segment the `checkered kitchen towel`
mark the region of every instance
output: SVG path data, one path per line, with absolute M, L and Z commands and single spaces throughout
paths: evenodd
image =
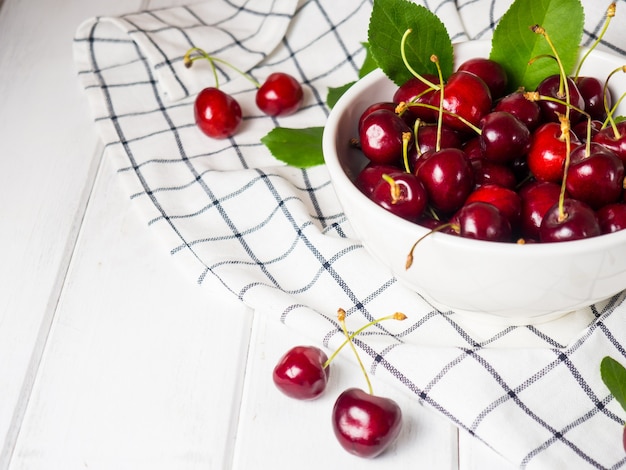
M 93 18 L 79 26 L 74 45 L 78 73 L 109 157 L 150 229 L 200 284 L 206 276 L 215 276 L 246 304 L 310 335 L 320 343 L 334 348 L 342 339 L 335 318 L 338 306 L 347 310 L 349 327 L 358 328 L 368 320 L 397 310 L 406 313 L 410 319 L 369 329 L 357 339 L 375 375 L 392 380 L 419 400 L 520 466 L 530 468 L 615 468 L 626 463 L 620 439 L 624 413 L 600 380 L 599 363 L 606 354 L 626 363 L 625 303 L 623 294 L 556 322 L 530 327 L 501 327 L 466 323 L 453 312 L 437 312 L 416 294 L 403 287 L 365 252 L 342 213 L 324 166 L 301 170 L 279 164 L 259 141 L 274 126 L 305 127 L 324 125 L 329 112 L 325 104 L 326 90 L 355 79 L 362 61 L 372 0 L 211 0 L 201 3 L 137 13 L 117 18 Z M 293 74 L 305 85 L 304 109 L 286 118 L 268 118 L 254 107 L 254 86 L 229 68 L 219 69 L 220 88 L 236 97 L 243 107 L 244 121 L 240 132 L 230 140 L 208 140 L 194 125 L 192 106 L 195 93 L 214 82 L 208 63 L 196 62 L 192 69 L 183 68 L 182 56 L 194 45 L 251 72 L 259 81 L 277 69 Z M 424 0 L 424 4 L 441 17 L 454 41 L 487 37 L 511 1 L 479 0 Z M 588 0 L 584 43 L 589 43 L 600 28 L 608 1 Z M 601 47 L 625 55 L 626 35 L 615 26 Z M 617 10 L 626 12 L 626 0 L 619 0 Z

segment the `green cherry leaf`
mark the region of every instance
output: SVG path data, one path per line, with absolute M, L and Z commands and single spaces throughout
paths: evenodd
M 605 384 L 613 396 L 620 404 L 626 412 L 626 368 L 614 359 L 606 355 L 601 362 L 600 370 L 602 379 Z
M 292 128 L 277 127 L 261 138 L 261 141 L 270 151 L 275 158 L 289 165 L 299 168 L 306 168 L 322 164 L 324 163 L 322 148 L 322 141 L 323 127 L 314 127 L 298 129 Z
M 579 47 L 583 34 L 584 18 L 584 10 L 580 0 L 516 0 L 502 17 L 494 30 L 490 58 L 502 64 L 509 75 L 509 87 L 512 91 L 522 86 L 528 90 L 534 90 L 541 80 L 548 75 L 560 73 L 556 60 L 542 56 L 554 56 L 552 49 L 543 35 L 535 33 L 530 28 L 537 24 L 546 31 L 554 45 L 566 73 L 571 73 L 577 63 Z M 534 63 L 529 63 L 534 59 Z
M 368 40 L 373 58 L 386 75 L 396 84 L 400 85 L 413 76 L 403 62 L 401 51 L 402 38 L 407 30 L 413 31 L 407 37 L 405 48 L 407 63 L 416 71 L 421 74 L 438 74 L 436 66 L 431 60 L 431 56 L 436 55 L 440 65 L 444 80 L 452 73 L 453 65 L 453 49 L 450 37 L 445 26 L 437 16 L 426 8 L 409 0 L 375 0 L 370 17 L 368 32 Z

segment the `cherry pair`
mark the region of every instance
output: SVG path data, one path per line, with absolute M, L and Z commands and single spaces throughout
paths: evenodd
M 211 56 L 201 49 L 192 47 L 185 55 L 183 60 L 186 67 L 190 68 L 195 60 L 200 59 L 208 60 L 212 68 L 216 83 L 215 87 L 207 87 L 200 91 L 196 98 L 194 105 L 194 113 L 196 124 L 203 133 L 212 138 L 221 139 L 230 137 L 236 133 L 242 121 L 242 110 L 237 100 L 232 96 L 220 90 L 217 75 L 216 62 L 226 65 L 235 70 L 253 83 L 257 89 L 255 99 L 257 107 L 268 116 L 286 116 L 292 114 L 298 110 L 303 100 L 303 91 L 299 82 L 291 75 L 281 72 L 276 72 L 269 75 L 262 85 L 249 75 L 241 71 L 232 65 L 218 58 Z
M 367 381 L 369 393 L 357 388 L 350 388 L 341 393 L 335 402 L 332 413 L 332 424 L 335 436 L 342 447 L 349 452 L 360 457 L 372 458 L 380 454 L 394 442 L 401 430 L 402 416 L 401 410 L 395 401 L 389 398 L 374 395 L 368 376 L 352 342 L 352 338 L 368 327 L 386 319 L 402 320 L 406 318 L 403 314 L 397 313 L 371 322 L 350 335 L 345 327 L 345 311 L 339 308 L 338 317 L 346 339 L 330 358 L 320 349 L 314 346 L 296 346 L 283 355 L 273 370 L 273 380 L 278 389 L 290 397 L 303 400 L 311 400 L 320 396 L 326 388 L 330 374 L 330 364 L 339 351 L 347 344 L 351 345 Z

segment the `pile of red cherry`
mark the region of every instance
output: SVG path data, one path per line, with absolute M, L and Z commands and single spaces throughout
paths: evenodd
M 626 227 L 626 204 L 624 200 L 624 169 L 626 162 L 626 122 L 615 122 L 610 114 L 612 99 L 605 84 L 594 77 L 567 77 L 552 75 L 545 78 L 531 94 L 521 90 L 507 93 L 508 76 L 501 65 L 487 58 L 474 58 L 462 63 L 441 87 L 436 76 L 426 75 L 410 79 L 399 87 L 389 101 L 373 103 L 361 115 L 358 124 L 358 137 L 351 142 L 370 160 L 354 181 L 359 189 L 376 203 L 400 217 L 435 230 L 480 240 L 527 243 L 575 240 L 617 231 Z

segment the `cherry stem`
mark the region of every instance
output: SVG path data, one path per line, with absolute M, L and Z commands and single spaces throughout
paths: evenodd
M 407 256 L 405 263 L 405 270 L 407 270 L 412 266 L 414 259 L 414 251 L 419 243 L 427 237 L 435 233 L 448 228 L 451 227 L 457 231 L 458 231 L 458 226 L 450 222 L 438 226 L 434 228 L 428 232 L 417 239 L 412 246 Z
M 345 320 L 346 312 L 342 309 L 338 309 L 338 319 L 341 326 L 343 332 L 347 339 L 349 344 L 355 355 L 358 363 L 365 377 L 368 386 L 369 394 L 373 396 L 373 390 L 371 382 L 368 374 L 362 361 L 347 330 Z
M 482 132 L 480 128 L 470 122 L 466 119 L 461 116 L 455 114 L 455 113 L 444 110 L 442 110 L 444 115 L 445 114 L 455 117 L 466 125 L 478 135 Z M 399 106 L 403 104 L 407 105 L 409 107 L 422 107 L 436 111 L 440 112 L 440 107 L 424 103 L 403 102 Z
M 530 28 L 534 33 L 542 35 L 550 47 L 554 55 L 554 57 L 558 65 L 560 73 L 560 80 L 558 96 L 563 96 L 564 92 L 566 104 L 568 104 L 566 108 L 566 116 L 569 121 L 570 107 L 569 105 L 571 102 L 569 86 L 567 84 L 567 76 L 557 51 L 549 35 L 541 25 L 535 25 Z
M 383 321 L 390 320 L 396 320 L 401 321 L 406 319 L 408 317 L 403 313 L 399 312 L 395 312 L 395 313 L 373 320 L 368 323 L 355 331 L 347 337 L 343 343 L 339 346 L 327 360 L 323 365 L 323 369 L 324 368 L 328 367 L 341 350 L 355 337 L 361 333 L 368 328 L 379 323 Z M 344 313 L 345 316 L 345 310 Z
M 563 175 L 559 197 L 559 214 L 558 219 L 560 223 L 568 217 L 564 210 L 564 205 L 567 177 L 570 163 L 571 141 L 569 116 L 559 114 L 559 118 L 561 126 L 561 131 L 565 138 L 566 150 L 565 155 Z
M 607 97 L 608 95 L 608 84 L 611 77 L 617 73 L 621 71 L 626 73 L 626 64 L 613 70 L 608 76 L 604 84 L 603 91 L 603 102 L 605 110 L 607 114 L 607 119 L 603 125 L 603 129 L 607 124 L 610 124 L 613 130 L 615 138 L 618 139 L 621 137 L 615 121 L 613 115 L 617 107 L 623 98 L 623 94 L 613 108 L 609 110 Z
M 409 35 L 412 31 L 412 29 L 407 29 L 403 35 L 400 46 L 401 46 L 401 56 L 404 64 L 408 71 L 426 85 L 435 90 L 439 89 L 438 85 L 434 84 L 425 78 L 413 69 L 409 63 L 406 54 L 406 41 Z
M 411 138 L 411 133 L 409 132 L 404 132 L 402 133 L 403 155 L 403 162 L 405 169 L 406 173 L 410 173 L 410 167 L 408 159 L 408 145 Z M 415 133 L 416 137 L 417 139 L 417 133 Z
M 399 198 L 400 194 L 400 189 L 398 185 L 394 179 L 389 175 L 388 174 L 384 174 L 380 177 L 390 185 L 390 192 L 391 202 L 392 204 L 396 204 Z
M 197 47 L 191 47 L 185 54 L 183 58 L 183 62 L 186 68 L 190 68 L 195 60 L 202 59 L 208 60 L 211 66 L 214 77 L 216 83 L 215 88 L 219 88 L 219 83 L 216 64 L 214 63 L 219 63 L 227 66 L 246 78 L 257 88 L 260 88 L 261 84 L 250 75 L 244 72 L 230 63 L 222 59 L 210 55 L 202 49 Z M 191 57 L 194 53 L 198 55 Z
M 441 139 L 443 120 L 443 113 L 442 113 L 444 102 L 444 84 L 442 72 L 437 55 L 431 55 L 431 62 L 435 63 L 437 69 L 440 86 L 440 90 L 439 111 L 437 123 L 437 130 L 436 151 L 439 151 L 441 146 Z
M 597 46 L 600 42 L 604 36 L 607 30 L 612 19 L 616 13 L 616 2 L 612 2 L 609 6 L 606 13 L 606 18 L 602 29 L 600 33 L 596 39 L 583 56 L 580 61 L 578 65 L 574 75 L 575 79 L 579 77 L 581 70 L 583 64 L 589 55 Z

